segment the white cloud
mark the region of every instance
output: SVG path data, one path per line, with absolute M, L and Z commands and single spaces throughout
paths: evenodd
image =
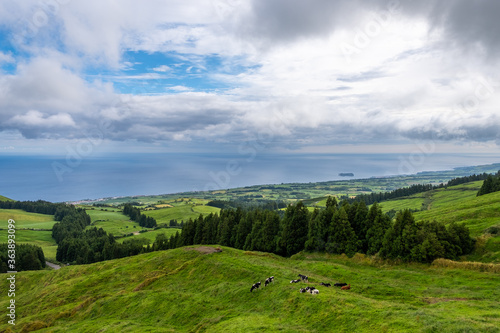
M 109 138 L 117 141 L 131 139 L 147 141 L 177 140 L 229 142 L 265 135 L 286 146 L 296 144 L 300 146 L 346 142 L 360 143 L 433 137 L 445 140 L 498 140 L 498 133 L 494 128 L 499 125 L 497 106 L 500 99 L 499 67 L 496 58 L 500 43 L 496 29 L 487 29 L 497 26 L 498 4 L 482 3 L 473 6 L 463 0 L 447 3 L 432 1 L 416 2 L 400 0 L 396 9 L 387 16 L 388 2 L 335 1 L 313 0 L 309 2 L 284 0 L 153 1 L 144 3 L 128 0 L 118 2 L 86 1 L 65 2 L 51 9 L 36 0 L 0 4 L 0 21 L 12 31 L 12 45 L 30 56 L 15 59 L 9 51 L 0 49 L 0 63 L 16 63 L 16 73 L 0 76 L 0 131 L 18 130 L 27 137 L 76 137 L 103 118 L 114 125 Z M 164 80 L 174 77 L 181 65 L 154 63 L 148 67 L 154 73 L 138 73 L 136 66 L 143 64 L 123 56 L 128 51 L 174 54 L 185 66 L 182 75 L 192 75 L 193 87 L 181 80 L 164 83 L 165 95 L 147 96 L 147 85 L 140 86 L 142 94 L 134 96 L 117 93 L 118 84 L 134 84 L 139 80 Z M 199 72 L 207 72 L 207 80 L 233 88 L 204 93 L 197 92 Z M 26 37 L 17 22 L 33 22 L 34 13 L 45 13 L 47 19 Z M 208 66 L 206 58 L 217 56 L 221 64 Z
M 4 53 L 0 51 L 0 64 L 3 63 L 11 63 L 15 62 L 15 61 L 11 54 L 7 53 Z
M 155 68 L 153 68 L 154 71 L 161 72 L 166 72 L 171 70 L 172 69 L 168 66 L 166 65 L 162 65 L 160 66 L 159 66 Z
M 46 127 L 50 128 L 59 127 L 77 127 L 71 116 L 68 114 L 61 113 L 54 115 L 47 116 L 38 111 L 34 110 L 29 110 L 26 114 L 22 115 L 16 115 L 7 122 L 24 127 Z

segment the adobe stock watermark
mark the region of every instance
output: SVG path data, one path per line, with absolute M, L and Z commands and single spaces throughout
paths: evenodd
M 477 79 L 473 80 L 474 91 L 462 99 L 463 100 L 454 107 L 454 111 L 460 113 L 464 114 L 468 113 L 468 114 L 472 113 L 477 112 L 481 103 L 491 98 L 495 92 L 495 89 L 492 83 L 485 78 L 480 75 Z
M 9 218 L 8 223 L 8 233 L 7 248 L 8 246 L 7 255 L 7 264 L 8 268 L 7 275 L 7 279 L 9 287 L 7 295 L 9 298 L 9 305 L 7 308 L 7 317 L 9 318 L 8 323 L 15 326 L 16 314 L 15 296 L 16 288 L 16 248 L 15 232 L 16 234 L 15 220 Z
M 398 0 L 388 2 L 385 10 L 375 13 L 372 19 L 368 21 L 363 25 L 355 29 L 355 34 L 351 43 L 345 42 L 340 43 L 339 47 L 347 63 L 350 64 L 353 56 L 361 54 L 362 50 L 366 48 L 371 44 L 372 40 L 378 37 L 391 23 L 399 13 L 401 2 Z
M 109 133 L 112 129 L 111 123 L 107 121 L 103 120 L 99 123 L 98 127 L 88 131 L 84 134 L 85 138 L 73 145 L 66 146 L 66 154 L 64 163 L 57 161 L 53 161 L 51 165 L 54 172 L 59 181 L 63 183 L 65 174 L 73 172 L 73 170 L 81 165 L 82 161 L 93 153 L 95 148 L 99 146 L 103 143 L 106 133 Z
M 415 174 L 420 171 L 422 167 L 425 163 L 428 157 L 435 153 L 436 149 L 436 144 L 435 140 L 430 140 L 432 141 L 426 142 L 416 143 L 416 149 L 412 150 L 406 157 L 400 156 L 399 157 L 398 174 L 402 175 L 406 175 Z
M 248 139 L 238 146 L 238 154 L 245 159 L 241 162 L 236 159 L 228 160 L 224 169 L 217 172 L 210 171 L 208 174 L 212 180 L 204 186 L 204 191 L 214 191 L 224 189 L 230 186 L 232 177 L 236 177 L 242 173 L 244 165 L 247 165 L 254 161 L 260 151 L 264 150 L 267 147 L 275 140 L 277 133 L 283 133 L 288 128 L 288 121 L 285 113 L 281 110 L 274 112 L 267 126 L 264 128 L 258 131 L 254 137 Z
M 241 0 L 213 0 L 212 3 L 216 13 L 221 19 L 225 19 L 232 14 L 236 7 L 241 5 Z
M 19 21 L 23 28 L 21 35 L 26 38 L 32 38 L 36 36 L 39 32 L 39 30 L 45 27 L 49 24 L 51 18 L 59 13 L 61 6 L 67 4 L 72 0 L 41 0 L 35 8 L 33 8 L 32 15 L 24 19 Z

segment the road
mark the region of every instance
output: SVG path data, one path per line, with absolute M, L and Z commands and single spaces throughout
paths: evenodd
M 61 268 L 61 266 L 55 264 L 50 262 L 46 261 L 46 265 L 47 265 L 52 268 L 52 269 L 57 270 Z

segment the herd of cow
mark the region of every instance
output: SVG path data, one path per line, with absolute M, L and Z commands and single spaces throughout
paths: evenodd
M 302 293 L 308 292 L 312 294 L 319 294 L 319 290 L 312 286 L 308 286 L 305 288 L 300 288 L 299 292 Z M 308 283 L 309 281 L 307 276 L 300 274 L 297 275 L 301 278 L 296 280 L 291 280 L 290 283 L 306 282 Z M 341 287 L 341 290 L 349 290 L 350 288 L 350 284 L 344 283 L 334 283 L 335 288 L 336 287 Z M 256 289 L 260 288 L 261 284 L 260 280 L 258 283 L 253 284 L 250 290 L 250 292 L 251 292 Z M 265 287 L 272 282 L 274 282 L 274 276 L 271 276 L 265 280 Z M 320 285 L 327 287 L 331 287 L 331 283 L 327 283 L 321 282 Z

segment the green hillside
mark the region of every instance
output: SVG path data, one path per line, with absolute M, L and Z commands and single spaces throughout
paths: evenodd
M 180 223 L 182 221 L 186 221 L 190 219 L 194 219 L 198 218 L 200 214 L 205 215 L 212 213 L 216 213 L 220 211 L 220 209 L 215 207 L 208 206 L 201 204 L 193 203 L 190 201 L 183 201 L 177 204 L 172 204 L 172 207 L 168 207 L 154 210 L 147 210 L 143 212 L 146 215 L 155 218 L 158 224 L 166 223 L 168 224 L 170 220 L 176 220 Z
M 393 209 L 397 211 L 403 209 L 413 209 L 418 211 L 414 213 L 416 221 L 438 221 L 447 224 L 453 222 L 465 223 L 469 227 L 472 236 L 480 238 L 478 251 L 468 259 L 478 260 L 488 262 L 500 262 L 500 238 L 498 233 L 491 233 L 492 227 L 500 228 L 500 192 L 493 193 L 477 197 L 477 193 L 483 182 L 479 181 L 431 191 L 414 195 L 409 197 L 383 202 L 381 204 L 382 209 L 386 212 Z
M 25 211 L 14 209 L 0 209 L 0 243 L 5 243 L 8 238 L 7 224 L 9 219 L 12 219 L 16 221 L 16 239 L 17 243 L 31 244 L 40 246 L 42 249 L 47 260 L 55 261 L 56 256 L 57 244 L 51 236 L 51 231 L 50 231 L 55 223 L 53 216 L 49 215 L 25 212 Z
M 350 259 L 341 256 L 301 255 L 287 259 L 263 253 L 243 251 L 225 248 L 218 254 L 213 247 L 203 246 L 156 252 L 89 265 L 64 267 L 56 271 L 38 271 L 17 273 L 16 282 L 16 325 L 13 331 L 62 332 L 74 331 L 89 332 L 345 332 L 499 332 L 500 281 L 497 273 L 442 268 L 419 265 L 392 266 L 376 264 L 361 256 Z M 320 290 L 319 295 L 302 294 L 297 291 L 306 283 L 289 284 L 300 273 L 308 275 L 311 284 Z M 271 275 L 275 276 L 275 282 L 254 292 L 249 291 L 252 284 Z M 340 282 L 350 283 L 351 290 L 343 291 L 335 287 L 322 287 L 319 282 Z M 0 294 L 7 295 L 7 284 L 0 284 Z M 8 300 L 4 296 L 0 302 L 0 307 L 6 309 Z M 0 332 L 11 326 L 3 321 L 0 327 Z
M 15 201 L 11 199 L 4 196 L 1 196 L 0 194 L 0 201 Z

